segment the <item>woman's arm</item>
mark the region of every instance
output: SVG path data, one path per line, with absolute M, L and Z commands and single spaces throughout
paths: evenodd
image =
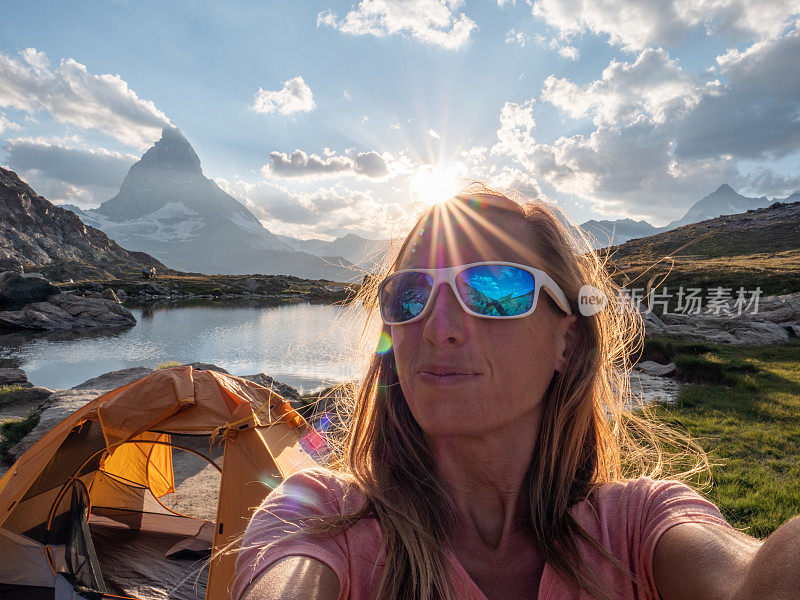
M 241 598 L 243 600 L 294 600 L 298 598 L 313 600 L 338 600 L 339 596 L 340 586 L 337 576 L 332 569 L 320 561 L 306 556 L 288 556 L 278 561 L 258 576 L 247 588 Z
M 656 586 L 663 600 L 780 600 L 800 597 L 800 517 L 795 517 L 781 526 L 763 542 L 732 529 L 704 523 L 686 523 L 675 526 L 665 532 L 656 546 L 653 567 Z

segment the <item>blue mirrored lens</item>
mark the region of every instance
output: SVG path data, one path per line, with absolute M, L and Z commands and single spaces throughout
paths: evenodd
M 395 276 L 388 280 L 382 289 L 380 300 L 381 310 L 384 319 L 393 323 L 400 323 L 411 319 L 419 315 L 425 307 L 433 288 L 433 277 L 423 273 L 403 273 Z
M 531 273 L 516 267 L 501 265 L 482 265 L 466 269 L 457 275 L 456 282 L 460 297 L 471 310 L 482 315 L 491 316 L 514 316 L 523 314 L 531 309 L 535 294 L 535 279 Z

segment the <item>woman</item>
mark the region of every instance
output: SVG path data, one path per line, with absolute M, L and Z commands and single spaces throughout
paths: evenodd
M 762 543 L 731 528 L 714 505 L 679 481 L 654 479 L 663 464 L 658 428 L 626 412 L 628 356 L 642 340 L 641 316 L 622 302 L 604 267 L 583 237 L 573 237 L 562 213 L 544 203 L 518 202 L 478 184 L 429 211 L 406 238 L 385 280 L 366 297 L 367 308 L 378 306 L 384 323 L 380 346 L 353 401 L 342 459 L 334 470 L 312 469 L 292 475 L 270 494 L 251 522 L 238 557 L 233 599 L 427 599 L 641 598 L 686 599 L 790 598 L 800 587 L 798 560 L 799 519 L 790 521 Z M 582 286 L 588 284 L 607 297 L 606 309 L 594 314 L 578 308 Z M 690 475 L 708 467 L 701 450 Z

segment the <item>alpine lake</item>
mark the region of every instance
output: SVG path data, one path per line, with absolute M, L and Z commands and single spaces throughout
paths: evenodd
M 358 376 L 364 351 L 358 346 L 365 319 L 362 311 L 352 306 L 302 302 L 291 303 L 262 300 L 227 300 L 215 301 L 194 299 L 127 306 L 138 321 L 132 328 L 110 330 L 92 329 L 79 331 L 6 333 L 0 335 L 0 366 L 23 368 L 33 385 L 54 389 L 65 389 L 107 372 L 137 366 L 157 367 L 166 363 L 211 363 L 224 368 L 233 375 L 264 373 L 295 388 L 301 393 L 309 393 Z M 364 340 L 377 339 L 374 334 L 366 336 Z

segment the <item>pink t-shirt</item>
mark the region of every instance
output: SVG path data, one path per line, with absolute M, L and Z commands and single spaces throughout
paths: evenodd
M 232 589 L 232 600 L 238 600 L 250 582 L 276 561 L 291 555 L 310 556 L 328 565 L 336 574 L 340 583 L 339 600 L 371 600 L 379 582 L 384 559 L 380 557 L 381 532 L 376 519 L 364 519 L 334 538 L 287 539 L 266 552 L 260 550 L 268 543 L 284 537 L 286 532 L 294 530 L 287 522 L 305 516 L 352 512 L 362 505 L 365 497 L 353 486 L 348 486 L 327 469 L 316 467 L 293 474 L 268 495 L 248 527 L 237 560 L 237 574 Z M 680 482 L 642 478 L 603 485 L 595 492 L 593 504 L 583 501 L 571 506 L 570 511 L 580 525 L 646 584 L 642 589 L 604 559 L 582 539 L 577 540 L 579 549 L 612 596 L 621 600 L 658 599 L 653 576 L 653 556 L 657 541 L 666 530 L 675 525 L 688 522 L 715 524 L 730 527 L 716 506 Z M 585 600 L 586 595 L 577 596 L 549 565 L 545 565 L 538 593 L 538 600 Z M 486 600 L 485 596 L 470 577 L 453 553 L 448 552 L 455 578 L 464 599 Z

